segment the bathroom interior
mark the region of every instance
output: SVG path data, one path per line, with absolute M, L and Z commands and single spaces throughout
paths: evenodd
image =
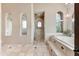
M 78 16 L 77 16 L 79 12 L 79 4 L 69 3 L 1 3 L 0 6 L 0 55 L 3 56 L 75 56 L 79 55 L 78 46 L 79 48 L 78 41 L 78 31 L 77 33 L 78 29 L 78 23 L 79 21 L 76 21 L 74 20 L 79 18 Z M 75 16 L 76 14 L 76 18 Z M 75 7 L 75 10 L 74 9 Z M 75 15 L 74 13 L 75 12 Z

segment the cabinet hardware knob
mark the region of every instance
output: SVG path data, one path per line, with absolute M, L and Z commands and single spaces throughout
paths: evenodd
M 64 49 L 63 45 L 62 47 L 61 45 L 61 49 Z

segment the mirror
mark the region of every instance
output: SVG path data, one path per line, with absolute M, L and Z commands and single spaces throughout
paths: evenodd
M 59 11 L 56 13 L 56 32 L 58 33 L 62 33 L 63 31 L 63 12 Z
M 26 35 L 27 33 L 27 18 L 26 14 L 22 14 L 21 19 L 21 35 Z
M 7 13 L 6 15 L 5 22 L 6 26 L 5 24 L 5 35 L 7 36 L 11 36 L 12 34 L 12 14 L 11 13 Z

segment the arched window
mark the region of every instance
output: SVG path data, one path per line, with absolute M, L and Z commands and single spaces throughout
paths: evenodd
M 12 32 L 12 14 L 11 13 L 7 13 L 5 19 L 5 35 L 7 36 L 11 36 Z
M 62 33 L 63 31 L 63 12 L 60 11 L 56 13 L 56 32 Z
M 38 21 L 38 28 L 41 28 L 42 26 L 42 25 L 41 21 Z
M 27 33 L 27 18 L 26 14 L 22 14 L 21 16 L 21 20 L 20 21 L 21 26 L 20 29 L 21 27 L 20 33 L 21 31 L 21 35 L 26 35 Z

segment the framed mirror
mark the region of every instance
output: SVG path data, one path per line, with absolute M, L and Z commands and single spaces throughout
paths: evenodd
M 11 13 L 7 13 L 5 17 L 5 36 L 11 36 L 12 34 L 12 22 L 13 18 L 12 20 L 12 14 Z
M 20 34 L 22 35 L 26 35 L 27 33 L 27 17 L 25 13 L 23 14 L 21 14 L 21 18 L 20 23 L 21 24 L 20 27 Z

